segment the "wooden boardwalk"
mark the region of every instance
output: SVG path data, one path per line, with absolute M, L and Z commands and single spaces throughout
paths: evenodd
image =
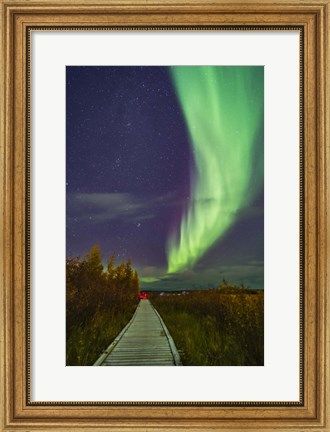
M 148 299 L 141 300 L 132 319 L 95 363 L 94 366 L 173 366 L 177 366 L 181 365 L 181 361 L 173 340 L 160 316 Z

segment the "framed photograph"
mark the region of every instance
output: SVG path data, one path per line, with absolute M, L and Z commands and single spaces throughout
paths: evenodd
M 329 430 L 329 364 L 328 247 L 329 86 L 326 79 L 328 67 L 329 1 L 285 2 L 169 1 L 43 1 L 33 2 L 1 1 L 2 31 L 1 151 L 2 247 L 1 334 L 1 430 L 59 430 L 156 431 Z

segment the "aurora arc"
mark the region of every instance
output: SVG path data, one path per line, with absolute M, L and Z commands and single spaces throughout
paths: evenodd
M 264 101 L 264 68 L 260 66 L 176 66 L 171 68 L 171 75 L 184 117 L 191 141 L 193 160 L 190 182 L 190 199 L 181 219 L 179 230 L 170 233 L 167 246 L 168 273 L 177 273 L 192 268 L 201 257 L 226 233 L 236 220 L 237 214 L 255 198 L 263 183 L 263 123 Z

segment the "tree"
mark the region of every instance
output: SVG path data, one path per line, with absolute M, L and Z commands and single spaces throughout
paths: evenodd
M 132 288 L 132 292 L 134 296 L 138 297 L 138 295 L 140 291 L 140 286 L 138 274 L 136 270 L 133 270 L 132 275 L 131 284 Z
M 115 279 L 116 274 L 115 263 L 115 256 L 113 253 L 109 259 L 107 266 L 107 272 L 108 280 L 112 280 Z
M 96 277 L 101 276 L 103 272 L 102 257 L 100 248 L 98 244 L 96 244 L 92 246 L 92 247 L 89 254 L 86 255 L 87 261 L 89 268 L 90 273 L 94 276 Z

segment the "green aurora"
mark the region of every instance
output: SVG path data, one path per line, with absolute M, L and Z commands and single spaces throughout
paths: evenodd
M 168 273 L 177 273 L 192 268 L 201 257 L 228 231 L 235 221 L 238 213 L 254 199 L 263 185 L 263 147 L 263 139 L 264 85 L 264 68 L 260 66 L 205 66 L 198 67 L 180 66 L 171 68 L 172 78 L 185 119 L 191 142 L 194 164 L 192 168 L 189 204 L 183 215 L 179 230 L 170 234 L 167 245 Z

